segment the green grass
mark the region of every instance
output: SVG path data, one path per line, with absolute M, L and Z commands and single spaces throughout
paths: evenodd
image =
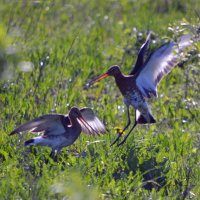
M 200 199 L 200 149 L 199 140 L 200 108 L 199 82 L 200 73 L 197 52 L 191 55 L 188 61 L 184 63 L 182 68 L 178 67 L 159 84 L 159 97 L 149 101 L 153 114 L 157 120 L 156 125 L 146 126 L 138 125 L 125 144 L 118 148 L 110 145 L 117 135 L 115 127 L 124 127 L 126 120 L 126 115 L 122 97 L 115 85 L 113 78 L 109 78 L 99 83 L 87 90 L 83 89 L 87 82 L 97 75 L 104 73 L 110 65 L 122 63 L 122 70 L 126 75 L 131 69 L 131 64 L 135 61 L 137 53 L 149 30 L 151 30 L 156 43 L 151 45 L 151 49 L 155 49 L 167 39 L 176 37 L 177 33 L 168 27 L 175 28 L 183 22 L 193 25 L 198 25 L 200 19 L 198 15 L 200 9 L 199 0 L 186 0 L 164 1 L 160 0 L 122 1 L 45 1 L 6 1 L 0 0 L 0 71 L 1 75 L 0 90 L 0 199 L 59 199 L 66 198 L 78 200 L 83 199 L 166 199 Z M 31 134 L 17 135 L 9 138 L 9 133 L 17 126 L 26 121 L 47 113 L 67 113 L 72 106 L 83 107 L 91 107 L 105 123 L 109 131 L 105 135 L 95 138 L 82 134 L 78 140 L 59 155 L 58 162 L 54 162 L 49 156 L 51 150 L 47 147 L 24 148 L 23 144 L 26 139 L 33 137 Z M 25 72 L 19 69 L 23 61 L 30 62 L 35 66 L 31 72 Z M 200 49 L 199 43 L 196 49 Z

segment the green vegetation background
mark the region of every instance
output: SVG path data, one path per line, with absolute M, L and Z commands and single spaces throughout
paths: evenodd
M 149 30 L 153 33 L 153 41 L 151 51 L 168 40 L 175 37 L 177 32 L 182 29 L 181 24 L 199 24 L 200 5 L 199 0 L 144 0 L 114 1 L 64 0 L 44 1 L 0 0 L 0 71 L 1 75 L 0 88 L 0 199 L 98 199 L 200 199 L 200 137 L 199 133 L 200 115 L 200 86 L 199 54 L 189 55 L 189 60 L 173 70 L 171 74 L 164 79 L 159 86 L 159 97 L 149 101 L 157 123 L 150 126 L 138 126 L 131 135 L 123 146 L 110 148 L 110 144 L 116 136 L 116 127 L 122 128 L 126 122 L 125 108 L 123 104 L 123 99 L 115 85 L 113 78 L 109 78 L 99 83 L 87 90 L 83 89 L 88 80 L 106 71 L 109 66 L 115 64 L 121 64 L 123 73 L 127 74 L 131 70 L 131 66 L 135 61 L 137 53 Z M 23 144 L 26 139 L 33 137 L 31 134 L 17 135 L 9 138 L 9 133 L 17 126 L 26 121 L 47 113 L 67 113 L 73 105 L 80 107 L 92 107 L 107 126 L 109 132 L 101 137 L 93 138 L 83 134 L 73 145 L 64 149 L 55 163 L 49 156 L 50 149 L 43 147 L 24 148 Z M 196 44 L 198 50 L 200 45 Z

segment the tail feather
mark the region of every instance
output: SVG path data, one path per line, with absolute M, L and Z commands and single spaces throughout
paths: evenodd
M 46 144 L 46 141 L 44 137 L 40 136 L 38 137 L 36 137 L 32 139 L 28 140 L 24 143 L 24 146 L 39 145 L 44 145 L 44 146 L 49 144 Z
M 25 141 L 24 146 L 30 146 L 35 144 L 34 141 L 34 139 L 30 139 L 30 140 Z
M 8 135 L 10 136 L 15 134 L 18 133 L 15 129 L 14 131 L 13 131 Z
M 136 116 L 136 120 L 138 124 L 147 124 L 156 123 L 156 121 L 152 115 L 150 114 L 152 113 L 148 113 L 148 117 L 144 117 L 137 109 Z

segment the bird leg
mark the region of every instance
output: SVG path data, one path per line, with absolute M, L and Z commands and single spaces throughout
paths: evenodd
M 119 146 L 123 144 L 124 144 L 124 143 L 130 134 L 133 130 L 137 124 L 137 122 L 136 120 L 134 124 L 128 133 L 127 134 L 122 141 L 123 142 L 121 142 L 116 146 Z
M 128 122 L 122 131 L 118 133 L 118 137 L 112 142 L 110 146 L 113 146 L 120 138 L 124 132 L 129 126 L 131 122 L 130 118 L 129 107 L 130 106 L 127 106 L 127 110 Z
M 129 126 L 131 122 L 129 108 L 129 106 L 127 106 L 127 111 L 128 121 L 126 125 L 121 133 L 121 136 L 124 132 Z
M 58 159 L 58 155 L 57 157 L 59 150 L 52 150 L 50 154 L 50 156 L 56 163 Z
M 119 139 L 122 135 L 123 132 L 119 132 L 118 135 L 118 137 L 112 142 L 110 146 L 113 146 Z
M 52 150 L 49 156 L 52 158 L 54 158 L 55 154 L 55 150 Z

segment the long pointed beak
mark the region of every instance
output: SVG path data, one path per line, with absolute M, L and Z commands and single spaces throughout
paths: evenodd
M 101 80 L 109 76 L 108 73 L 104 73 L 106 74 L 101 75 L 90 82 L 89 85 L 91 85 L 96 82 Z
M 91 131 L 91 130 L 95 132 L 96 134 L 100 134 L 98 132 L 93 129 L 83 117 L 78 117 L 78 118 L 88 130 L 90 133 Z

